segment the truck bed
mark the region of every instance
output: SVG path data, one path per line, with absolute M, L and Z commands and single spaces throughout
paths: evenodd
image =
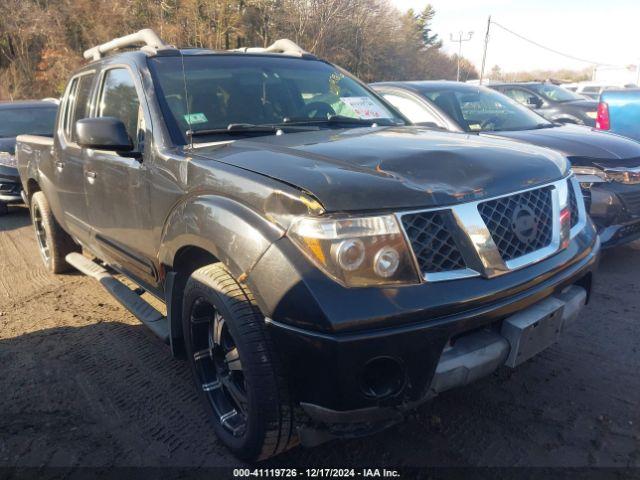
M 48 158 L 52 155 L 52 151 L 54 142 L 53 138 L 48 136 L 30 135 L 19 135 L 16 140 L 16 146 L 15 151 L 17 162 L 17 168 L 20 175 L 21 179 L 29 178 L 28 173 L 30 169 L 36 169 L 42 160 Z M 27 188 L 23 181 L 23 188 Z
M 607 90 L 603 92 L 600 98 L 601 103 L 605 103 L 608 107 L 610 123 L 610 131 L 636 140 L 640 140 L 640 89 L 626 89 L 622 90 Z

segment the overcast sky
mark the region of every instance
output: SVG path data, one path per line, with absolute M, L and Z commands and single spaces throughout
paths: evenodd
M 452 44 L 449 39 L 451 33 L 474 31 L 472 40 L 463 44 L 463 54 L 479 67 L 481 63 L 484 38 L 488 16 L 492 15 L 493 20 L 524 36 L 568 54 L 596 62 L 625 65 L 638 63 L 640 59 L 640 0 L 422 0 L 390 0 L 398 8 L 419 10 L 430 2 L 436 11 L 433 27 L 443 41 L 445 49 L 450 52 L 457 51 L 457 44 Z M 589 64 L 568 59 L 533 46 L 493 26 L 490 39 L 487 61 L 487 71 L 497 64 L 505 71 L 570 68 L 581 69 L 589 66 Z

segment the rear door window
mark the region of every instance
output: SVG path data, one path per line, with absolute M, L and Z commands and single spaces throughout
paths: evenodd
M 63 111 L 62 122 L 61 124 L 63 127 L 65 139 L 71 139 L 71 118 L 73 113 L 73 109 L 75 104 L 75 97 L 78 84 L 78 77 L 72 79 L 70 83 L 62 106 Z
M 74 97 L 73 113 L 71 117 L 69 126 L 70 130 L 70 137 L 73 142 L 77 142 L 77 137 L 75 129 L 75 123 L 79 120 L 89 117 L 90 113 L 90 105 L 93 82 L 96 75 L 93 73 L 83 75 L 78 78 L 78 82 Z

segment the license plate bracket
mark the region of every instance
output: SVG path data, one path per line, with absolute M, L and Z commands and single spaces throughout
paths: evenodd
M 557 341 L 562 330 L 564 303 L 556 298 L 551 297 L 528 308 L 504 320 L 500 333 L 509 341 L 511 348 L 505 363 L 506 366 L 513 368 L 517 366 L 536 355 Z

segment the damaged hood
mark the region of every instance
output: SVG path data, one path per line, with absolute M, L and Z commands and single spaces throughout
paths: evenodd
M 573 125 L 564 125 L 556 127 L 533 130 L 485 133 L 481 135 L 487 137 L 513 139 L 556 150 L 568 157 L 574 165 L 589 165 L 595 162 L 611 164 L 610 166 L 620 166 L 619 160 L 634 159 L 637 164 L 640 157 L 640 142 L 635 141 L 621 136 L 605 132 L 595 131 L 588 127 Z
M 479 137 L 475 135 L 441 132 L 415 127 L 382 127 L 316 131 L 257 137 L 207 146 L 197 146 L 188 153 L 194 156 L 223 162 L 279 180 L 309 193 L 319 200 L 327 211 L 346 211 L 396 209 L 442 206 L 501 195 L 533 186 L 558 180 L 567 173 L 567 162 L 563 156 L 553 151 L 517 142 Z

